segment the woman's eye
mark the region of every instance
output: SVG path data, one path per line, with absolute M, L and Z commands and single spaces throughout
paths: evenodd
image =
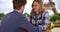
M 32 5 L 32 7 L 37 7 L 37 5 Z
M 33 5 L 36 6 L 38 5 Z

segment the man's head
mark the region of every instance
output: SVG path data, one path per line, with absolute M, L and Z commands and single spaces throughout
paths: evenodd
M 13 0 L 13 8 L 17 10 L 24 10 L 24 7 L 26 3 L 26 0 Z

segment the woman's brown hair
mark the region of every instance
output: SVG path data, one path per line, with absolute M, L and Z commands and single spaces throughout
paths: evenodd
M 41 12 L 43 12 L 45 10 L 45 7 L 44 8 L 43 1 L 42 0 L 34 0 L 32 4 L 35 2 L 37 2 L 41 6 Z M 31 13 L 33 13 L 34 14 L 33 8 L 32 10 Z M 32 6 L 33 6 L 33 5 Z M 40 10 L 39 10 L 40 11 Z

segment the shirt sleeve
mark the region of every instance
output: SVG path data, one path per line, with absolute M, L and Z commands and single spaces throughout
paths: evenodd
M 43 26 L 43 30 L 46 30 L 48 26 L 49 17 L 49 13 L 47 12 L 46 11 L 44 18 L 44 22 L 45 24 Z
M 30 22 L 27 21 L 27 19 L 25 17 L 21 17 L 20 21 L 18 22 L 19 27 L 26 29 L 28 32 L 38 32 L 37 27 L 34 27 Z M 22 21 L 20 22 L 20 21 Z

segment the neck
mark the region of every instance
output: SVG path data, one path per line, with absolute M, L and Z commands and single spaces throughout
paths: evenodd
M 22 10 L 15 10 L 19 13 L 23 13 Z
M 41 13 L 37 12 L 36 11 L 36 15 L 39 15 Z

